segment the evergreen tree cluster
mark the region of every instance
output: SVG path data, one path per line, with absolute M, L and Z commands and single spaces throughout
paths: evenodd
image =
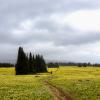
M 34 55 L 30 52 L 29 56 L 25 54 L 25 53 L 22 47 L 19 47 L 18 54 L 17 62 L 15 66 L 16 75 L 21 75 L 30 74 L 43 72 L 47 72 L 47 69 L 45 61 L 43 57 L 44 56 L 39 55 L 39 54 L 35 56 L 36 55 Z

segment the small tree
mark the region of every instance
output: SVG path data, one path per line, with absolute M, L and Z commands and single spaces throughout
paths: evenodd
M 79 62 L 78 67 L 82 67 L 82 64 L 80 63 Z
M 58 63 L 54 63 L 50 62 L 49 64 L 48 62 L 48 68 L 59 68 L 59 64 Z
M 47 72 L 47 68 L 46 63 L 43 57 L 44 56 L 40 56 L 40 58 L 41 70 L 43 72 Z
M 85 63 L 83 63 L 83 67 L 87 67 L 87 64 Z

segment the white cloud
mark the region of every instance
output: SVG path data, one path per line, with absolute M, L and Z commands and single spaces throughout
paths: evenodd
M 26 20 L 20 24 L 20 26 L 22 29 L 29 30 L 32 28 L 33 24 L 31 20 Z
M 68 14 L 70 15 L 65 16 L 65 18 L 64 18 L 66 23 L 73 28 L 80 31 L 87 32 L 94 32 L 92 31 L 97 32 L 99 32 L 100 30 L 100 9 L 98 10 L 81 10 Z
M 74 12 L 68 13 L 64 13 L 66 12 L 62 13 L 52 14 L 50 18 L 55 22 L 61 26 L 68 26 L 75 30 L 83 32 L 99 32 L 100 30 L 100 9 L 96 10 L 79 10 Z

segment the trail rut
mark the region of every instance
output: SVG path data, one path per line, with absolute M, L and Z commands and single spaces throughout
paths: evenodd
M 66 93 L 60 89 L 53 85 L 47 81 L 45 81 L 46 85 L 48 86 L 51 91 L 53 96 L 54 96 L 54 100 L 73 100 L 73 98 L 67 93 Z

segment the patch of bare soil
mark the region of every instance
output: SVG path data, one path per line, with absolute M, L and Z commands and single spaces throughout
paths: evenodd
M 54 86 L 50 83 L 47 81 L 45 81 L 46 85 L 48 86 L 51 91 L 53 96 L 54 96 L 54 100 L 73 100 L 73 98 L 67 93 L 66 93 L 60 89 L 55 86 Z

